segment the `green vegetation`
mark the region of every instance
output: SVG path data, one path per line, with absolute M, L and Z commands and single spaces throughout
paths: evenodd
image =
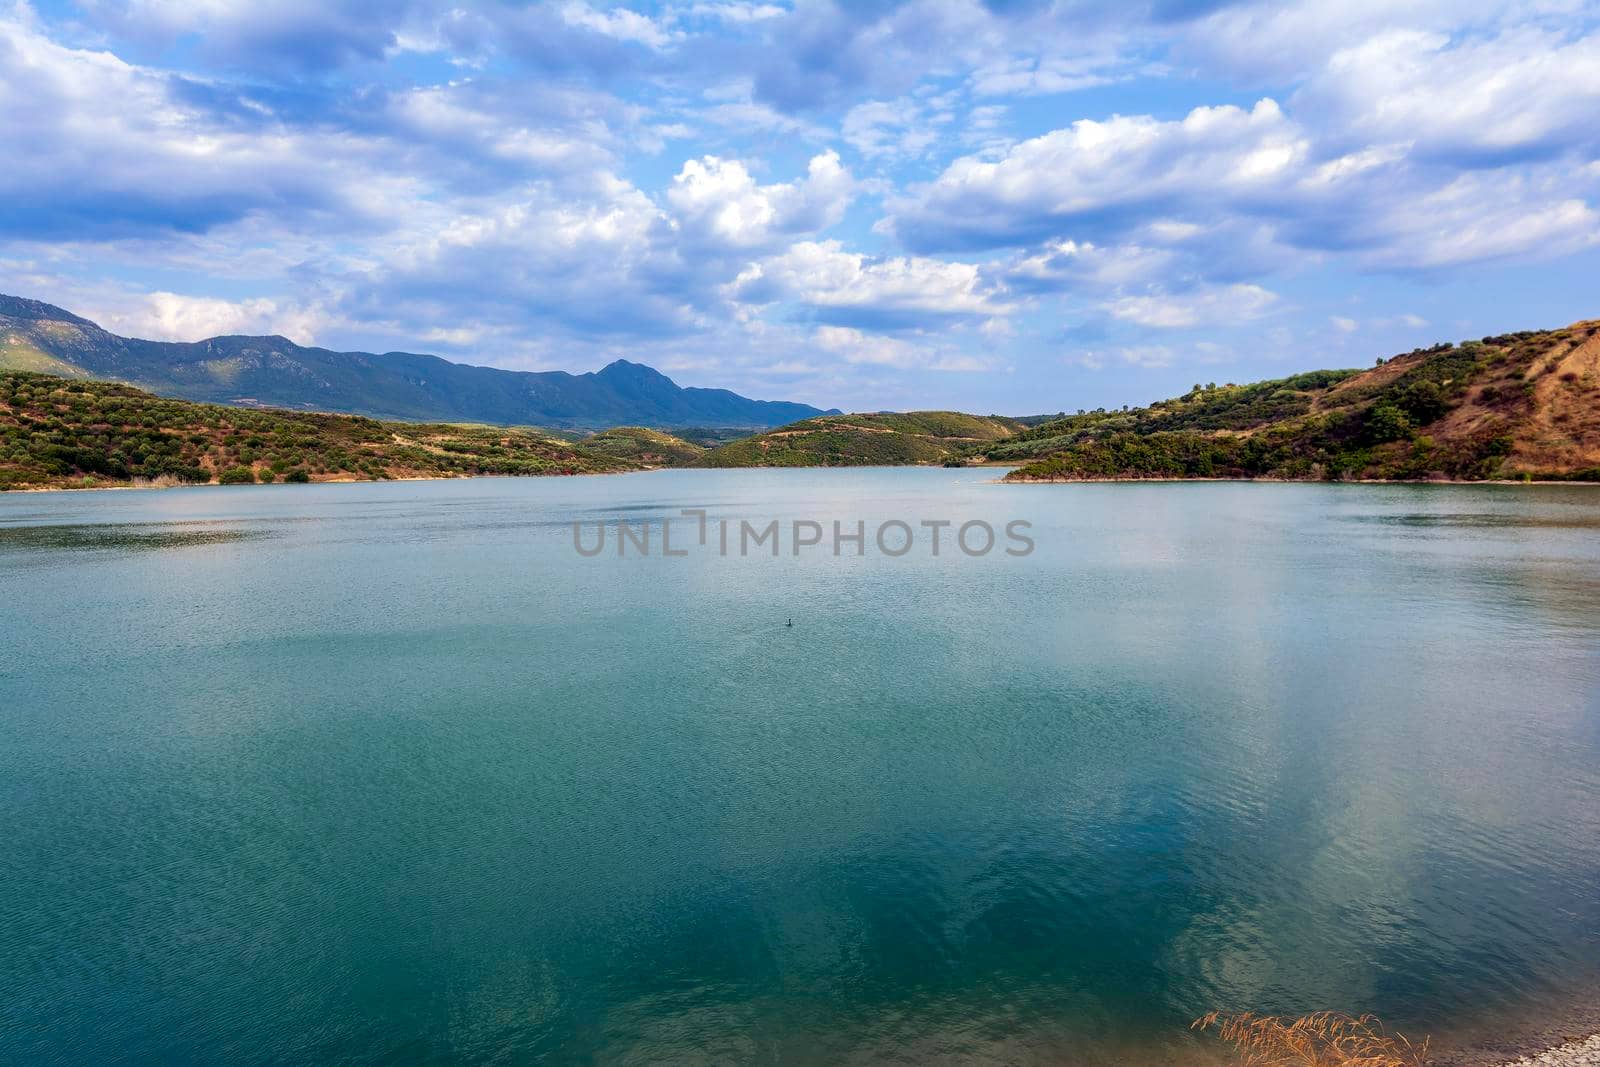
M 964 450 L 1009 437 L 1022 428 L 1022 423 L 996 416 L 980 417 L 948 411 L 820 416 L 720 446 L 707 453 L 698 465 L 710 467 L 797 467 L 936 464 L 950 460 Z
M 750 436 L 752 432 L 749 428 L 707 427 L 673 427 L 673 435 L 687 442 L 705 449 L 711 449 L 723 444 Z
M 1600 479 L 1600 347 L 1596 323 L 1581 323 L 1564 330 L 1522 332 L 1453 345 L 1442 344 L 1379 361 L 1371 370 L 1321 371 L 1247 385 L 1198 385 L 1182 396 L 1140 408 L 1084 412 L 1043 422 L 997 443 L 972 449 L 969 456 L 988 462 L 1022 462 L 1010 481 L 1217 477 L 1300 479 Z M 1554 377 L 1544 389 L 1536 383 Z
M 1047 455 L 1088 439 L 1123 432 L 1140 434 L 1193 431 L 1248 430 L 1309 413 L 1319 396 L 1361 372 L 1353 370 L 1318 371 L 1246 385 L 1196 385 L 1181 397 L 1157 402 L 1145 408 L 1085 411 L 1043 422 L 982 453 L 985 459 L 998 462 L 1012 462 Z
M 643 427 L 625 426 L 603 431 L 582 440 L 583 446 L 590 451 L 626 460 L 646 466 L 661 467 L 693 466 L 706 452 L 705 447 L 664 432 Z
M 639 469 L 639 461 L 585 447 L 534 429 L 386 422 L 355 416 L 235 408 L 160 398 L 126 385 L 66 379 L 19 371 L 0 371 L 0 489 L 148 483 L 238 484 L 478 475 L 535 475 L 587 473 Z

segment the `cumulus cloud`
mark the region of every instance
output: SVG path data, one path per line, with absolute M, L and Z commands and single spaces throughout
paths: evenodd
M 893 232 L 913 247 L 925 250 L 991 247 L 1029 243 L 1063 232 L 1067 227 L 1131 226 L 1143 215 L 1173 210 L 1175 205 L 1201 198 L 1223 203 L 1277 195 L 1307 159 L 1311 147 L 1305 135 L 1271 99 L 1264 99 L 1248 111 L 1232 106 L 1196 108 L 1181 120 L 1164 122 L 1149 116 L 1119 116 L 1105 121 L 1085 120 L 1016 145 L 999 161 L 966 156 L 950 165 L 935 181 L 890 204 Z
M 0 228 L 11 234 L 75 240 L 153 232 L 198 232 L 261 210 L 283 215 L 328 213 L 358 220 L 372 203 L 397 189 L 376 181 L 357 197 L 338 163 L 363 151 L 359 138 L 335 135 L 310 138 L 288 127 L 239 129 L 215 120 L 174 93 L 172 79 L 126 62 L 109 53 L 67 48 L 14 21 L 0 35 L 0 142 L 9 148 L 0 175 Z
M 1438 269 L 1489 259 L 1532 257 L 1546 259 L 1593 247 L 1600 242 L 1600 214 L 1584 200 L 1568 194 L 1563 182 L 1509 175 L 1463 174 L 1437 189 L 1425 191 L 1353 226 L 1346 239 L 1366 246 L 1359 249 L 1362 261 L 1376 267 Z
M 677 263 L 663 212 L 648 196 L 620 178 L 599 176 L 588 198 L 571 197 L 548 185 L 533 186 L 503 200 L 421 221 L 366 272 L 340 279 L 348 288 L 343 309 L 354 315 L 391 322 L 401 312 L 414 323 L 448 321 L 463 318 L 502 327 L 539 320 L 548 328 L 584 337 L 679 334 L 696 325 L 692 276 Z
M 665 194 L 687 238 L 693 243 L 727 249 L 754 249 L 766 246 L 782 236 L 820 231 L 838 222 L 850 200 L 855 183 L 836 153 L 828 151 L 811 159 L 804 180 L 760 186 L 742 162 L 710 156 L 686 162 Z
M 1571 37 L 1525 27 L 1488 39 L 1453 43 L 1445 33 L 1398 29 L 1385 31 L 1338 51 L 1296 96 L 1297 110 L 1313 116 L 1334 137 L 1367 144 L 1405 143 L 1420 157 L 1442 157 L 1471 165 L 1487 165 L 1552 156 L 1571 149 L 1591 150 L 1600 145 L 1600 131 L 1593 118 L 1600 110 L 1600 34 Z
M 725 288 L 756 257 L 789 255 L 791 241 L 833 224 L 849 200 L 854 183 L 834 152 L 812 158 L 804 177 L 788 182 L 760 185 L 741 162 L 708 156 L 687 161 L 659 202 L 626 180 L 606 172 L 588 174 L 580 187 L 564 182 L 538 182 L 486 198 L 420 213 L 381 245 L 384 253 L 368 268 L 327 280 L 345 293 L 340 308 L 354 317 L 395 319 L 400 308 L 413 327 L 464 313 L 487 336 L 536 320 L 545 332 L 578 338 L 667 338 L 715 328 L 727 315 Z
M 944 320 L 1005 315 L 1012 310 L 1001 291 L 973 264 L 920 257 L 873 258 L 845 250 L 839 241 L 809 242 L 799 242 L 780 255 L 750 266 L 728 287 L 732 298 L 748 304 L 765 304 L 780 300 L 794 300 L 823 322 L 869 328 L 890 329 Z
M 1514 11 L 1501 0 L 1344 0 L 1336 5 L 1317 0 L 1247 0 L 1239 3 L 1221 4 L 1198 19 L 1173 41 L 1178 58 L 1213 74 L 1247 85 L 1284 84 L 1298 81 L 1320 68 L 1331 54 L 1392 29 L 1427 31 L 1485 30 Z
M 1407 144 L 1323 145 L 1270 99 L 1246 111 L 1235 107 L 1197 108 L 1183 119 L 1164 122 L 1148 116 L 1082 122 L 1015 145 L 998 160 L 968 157 L 955 161 L 934 181 L 890 201 L 886 228 L 914 248 L 927 251 L 1026 246 L 1042 240 L 1075 243 L 1085 236 L 1125 240 L 1139 233 L 1157 246 L 1208 248 L 1203 258 L 1237 272 L 1259 269 L 1290 247 L 1355 255 L 1363 265 L 1391 269 L 1431 269 L 1469 262 L 1534 254 L 1559 255 L 1592 245 L 1597 221 L 1585 195 L 1594 185 L 1560 167 L 1462 171 L 1436 166 Z M 1057 254 L 1018 266 L 1024 283 L 1063 273 L 1081 257 Z M 1527 123 L 1518 128 L 1550 129 L 1549 124 Z
M 192 341 L 220 335 L 281 335 L 301 344 L 314 344 L 318 333 L 328 319 L 323 309 L 265 298 L 254 298 L 237 301 L 160 291 L 150 294 L 129 308 L 97 310 L 90 317 L 112 331 L 126 335 L 159 340 Z
M 1065 239 L 1048 242 L 1017 257 L 1004 271 L 1005 282 L 1011 290 L 1040 293 L 1074 290 L 1099 291 L 1152 282 L 1172 268 L 1177 253 L 1167 248 L 1141 246 L 1135 243 L 1100 247 L 1092 242 Z

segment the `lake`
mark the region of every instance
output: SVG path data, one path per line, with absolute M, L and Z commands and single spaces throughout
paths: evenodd
M 1449 1041 L 1517 1031 L 1565 1005 L 1592 1006 L 1600 972 L 1600 490 L 1586 487 L 1235 484 L 1000 486 L 988 470 L 668 471 L 603 477 L 0 495 L 0 1061 L 21 1063 L 770 1062 L 1130 1063 L 1210 1055 L 1185 1025 L 1211 1008 L 1364 1011 Z M 1033 552 L 931 553 L 920 538 L 934 521 L 1027 522 Z M 866 550 L 790 549 L 793 520 L 867 522 Z M 719 554 L 714 530 L 721 519 L 780 523 L 781 553 Z M 575 551 L 615 519 L 655 533 L 651 554 Z M 880 552 L 870 530 L 898 519 L 919 538 L 903 557 Z M 663 519 L 684 556 L 659 554 Z

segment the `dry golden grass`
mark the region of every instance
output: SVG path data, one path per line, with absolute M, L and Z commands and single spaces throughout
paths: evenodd
M 1402 1034 L 1390 1033 L 1370 1014 L 1357 1017 L 1335 1012 L 1319 1012 L 1296 1018 L 1213 1012 L 1193 1022 L 1191 1029 L 1216 1031 L 1221 1040 L 1233 1045 L 1245 1067 L 1425 1067 L 1428 1041 L 1414 1044 Z

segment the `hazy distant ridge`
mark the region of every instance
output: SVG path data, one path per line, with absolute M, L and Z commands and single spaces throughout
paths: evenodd
M 220 336 L 196 342 L 161 342 L 116 336 L 84 318 L 38 301 L 0 294 L 0 367 L 127 382 L 160 394 L 208 402 L 363 414 L 381 418 L 594 428 L 622 425 L 772 427 L 825 413 L 820 409 L 801 403 L 752 400 L 724 389 L 684 388 L 648 366 L 619 359 L 596 373 L 522 372 L 459 364 L 426 354 L 344 352 L 301 346 L 281 336 Z

